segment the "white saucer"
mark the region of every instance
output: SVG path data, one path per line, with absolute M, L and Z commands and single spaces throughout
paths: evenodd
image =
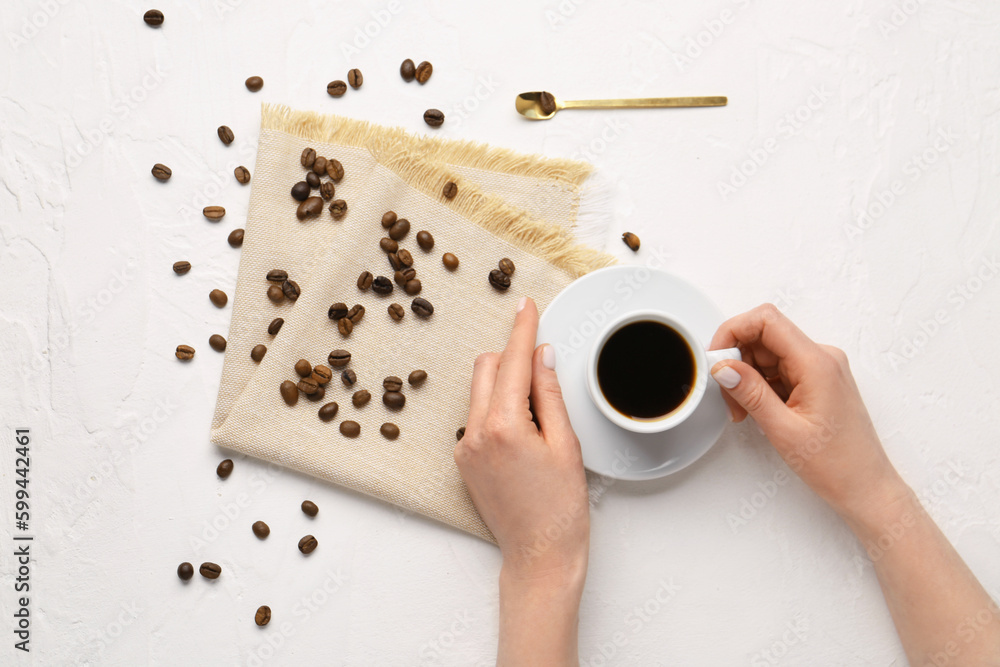
M 724 316 L 706 296 L 690 284 L 667 272 L 634 265 L 610 267 L 593 272 L 575 281 L 559 294 L 542 314 L 536 344 L 551 343 L 557 350 L 556 370 L 573 427 L 580 440 L 585 468 L 602 475 L 621 480 L 643 480 L 663 477 L 689 466 L 706 453 L 718 439 L 728 422 L 727 410 L 717 385 L 711 379 L 703 399 L 693 414 L 681 424 L 664 432 L 652 434 L 638 434 L 618 427 L 601 414 L 589 396 L 586 380 L 586 367 L 590 350 L 608 321 L 631 311 L 650 309 L 662 310 L 682 322 L 707 346 Z

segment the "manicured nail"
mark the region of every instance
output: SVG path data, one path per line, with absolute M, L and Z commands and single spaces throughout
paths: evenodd
M 523 309 L 526 305 L 527 301 L 527 297 L 521 297 L 518 302 L 516 308 L 516 312 L 519 312 L 523 310 Z
M 718 384 L 727 389 L 733 389 L 740 383 L 741 377 L 739 373 L 729 366 L 724 366 L 718 370 L 713 372 L 712 376 Z
M 550 344 L 545 344 L 542 353 L 542 365 L 548 369 L 554 370 L 556 365 L 556 356 L 554 348 Z

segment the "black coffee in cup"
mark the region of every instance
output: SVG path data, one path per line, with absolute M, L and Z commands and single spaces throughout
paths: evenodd
M 690 394 L 695 384 L 695 356 L 686 340 L 678 331 L 658 321 L 643 320 L 630 323 L 615 331 L 605 342 L 598 356 L 596 373 L 599 386 L 607 402 L 617 411 L 629 418 L 640 421 L 649 421 L 663 418 L 679 407 Z

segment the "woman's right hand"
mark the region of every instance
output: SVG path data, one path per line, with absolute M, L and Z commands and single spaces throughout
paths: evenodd
M 711 371 L 736 422 L 742 421 L 749 413 L 785 461 L 813 490 L 846 519 L 861 520 L 869 508 L 882 507 L 906 496 L 909 491 L 887 458 L 849 368 L 847 357 L 841 349 L 815 343 L 771 304 L 765 304 L 723 323 L 712 339 L 710 349 L 739 347 L 744 361 L 725 360 L 716 364 Z

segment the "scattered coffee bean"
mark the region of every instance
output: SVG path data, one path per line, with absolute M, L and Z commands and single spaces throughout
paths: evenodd
M 248 90 L 252 92 L 257 92 L 262 89 L 264 84 L 263 79 L 259 76 L 251 76 L 245 80 L 245 85 Z
M 281 328 L 284 322 L 283 318 L 278 317 L 274 319 L 269 325 L 267 331 L 271 336 L 277 335 Z
M 380 241 L 379 245 L 382 250 L 387 253 L 393 253 L 397 252 L 398 248 L 398 242 L 392 239 L 387 237 L 383 237 Z
M 323 205 L 323 200 L 319 197 L 311 196 L 298 205 L 296 212 L 296 215 L 299 220 L 303 220 L 310 217 L 315 217 L 322 211 Z
M 299 391 L 295 383 L 289 380 L 281 382 L 280 389 L 281 396 L 289 406 L 294 406 L 299 398 Z
M 510 277 L 504 273 L 499 269 L 494 269 L 489 273 L 488 280 L 491 286 L 500 291 L 506 291 L 510 286 Z
M 638 251 L 640 247 L 640 240 L 638 236 L 630 232 L 625 232 L 622 236 L 623 242 L 633 251 Z
M 498 266 L 499 270 L 503 272 L 505 275 L 510 276 L 515 272 L 515 266 L 513 261 L 508 258 L 504 258 L 499 261 Z
M 217 564 L 209 562 L 206 562 L 201 564 L 199 571 L 202 576 L 208 579 L 216 579 L 221 575 L 222 568 Z
M 164 15 L 161 10 L 151 9 L 144 13 L 143 19 L 146 24 L 152 27 L 158 27 L 162 25 L 164 21 Z
M 281 284 L 281 289 L 285 297 L 290 300 L 293 301 L 297 300 L 301 292 L 299 285 L 294 280 L 286 280 Z
M 327 161 L 326 170 L 327 175 L 336 183 L 340 182 L 344 175 L 344 168 L 341 162 L 334 158 L 332 158 Z
M 212 222 L 216 222 L 225 216 L 225 207 L 213 205 L 214 206 L 208 206 L 203 209 L 203 215 Z
M 411 386 L 419 386 L 423 384 L 426 380 L 428 375 L 426 371 L 417 369 L 411 372 L 408 377 L 408 381 Z
M 332 371 L 328 366 L 321 364 L 314 366 L 310 377 L 316 381 L 319 385 L 323 385 L 329 382 L 333 376 Z
M 306 535 L 298 541 L 298 549 L 304 554 L 310 554 L 317 548 L 318 543 L 315 537 L 311 535 Z M 344 431 L 344 424 L 354 424 L 358 431 L 348 437 L 355 437 L 361 428 L 354 422 L 343 422 L 341 425 L 341 432 L 347 435 Z
M 180 579 L 186 581 L 190 580 L 193 576 L 194 572 L 193 565 L 188 562 L 183 562 L 178 566 L 177 570 L 177 574 Z
M 390 294 L 393 290 L 392 280 L 384 276 L 379 276 L 372 282 L 372 290 L 377 294 L 383 296 Z
M 445 117 L 443 112 L 437 109 L 432 108 L 426 110 L 423 115 L 426 124 L 431 127 L 439 127 L 443 124 Z
M 355 324 L 359 323 L 363 319 L 365 312 L 365 307 L 359 304 L 355 304 L 348 312 L 346 316 L 349 319 Z
M 224 352 L 226 349 L 227 343 L 226 339 L 222 336 L 218 334 L 212 334 L 209 339 L 209 344 L 212 349 L 218 352 Z
M 420 248 L 425 251 L 430 251 L 434 245 L 434 238 L 428 231 L 419 231 L 416 237 L 417 243 Z
M 398 271 L 404 268 L 404 266 L 402 262 L 396 253 L 388 253 L 387 256 L 390 266 L 394 271 Z
M 445 253 L 442 257 L 442 261 L 444 265 L 449 271 L 453 271 L 457 269 L 459 265 L 459 260 L 454 254 L 450 253 Z
M 387 310 L 390 317 L 395 321 L 399 321 L 404 318 L 405 313 L 405 309 L 399 303 L 394 303 L 389 305 Z
M 357 89 L 361 87 L 363 83 L 363 77 L 362 73 L 359 69 L 356 68 L 349 70 L 347 78 L 349 84 L 352 88 Z
M 347 316 L 348 310 L 346 304 L 338 302 L 331 305 L 328 311 L 328 317 L 332 320 L 337 321 Z
M 183 361 L 187 361 L 193 358 L 195 351 L 193 347 L 187 345 L 178 345 L 175 351 L 175 356 L 179 359 Z
M 217 469 L 217 476 L 222 479 L 227 479 L 231 474 L 233 470 L 234 466 L 232 459 L 225 459 L 218 464 Z
M 329 201 L 334 197 L 335 193 L 335 184 L 329 181 L 325 181 L 320 186 L 320 194 L 323 199 Z
M 321 385 L 319 385 L 314 393 L 310 394 L 305 394 L 307 399 L 312 402 L 319 402 L 323 400 L 325 396 L 325 388 Z
M 317 157 L 312 167 L 312 172 L 319 176 L 323 175 L 326 171 L 326 169 L 328 162 L 327 158 L 322 156 L 317 156 Z
M 396 391 L 389 391 L 383 394 L 383 403 L 389 408 L 395 410 L 399 410 L 404 407 L 406 399 L 403 393 Z
M 294 368 L 295 372 L 301 377 L 307 377 L 311 376 L 312 372 L 312 366 L 307 359 L 300 359 L 295 363 Z
M 358 289 L 364 291 L 368 290 L 371 286 L 374 279 L 373 275 L 368 271 L 363 271 L 359 276 L 357 280 L 357 285 Z
M 238 248 L 242 246 L 244 238 L 245 230 L 243 229 L 234 229 L 229 235 L 227 240 L 230 246 L 234 248 Z
M 348 387 L 352 386 L 356 383 L 357 377 L 355 371 L 347 369 L 342 372 L 341 376 L 343 384 Z
M 366 405 L 371 399 L 370 391 L 362 389 L 354 393 L 352 397 L 352 403 L 356 408 L 360 408 Z
M 262 344 L 258 344 L 252 348 L 251 353 L 251 358 L 254 362 L 259 363 L 264 357 L 267 351 L 267 347 Z
M 268 538 L 270 531 L 269 527 L 264 521 L 257 521 L 252 524 L 252 531 L 258 538 L 263 539 Z
M 345 94 L 347 90 L 347 84 L 341 80 L 334 80 L 327 84 L 327 91 L 330 96 L 335 97 L 339 97 Z
M 381 434 L 386 438 L 390 440 L 394 440 L 398 437 L 400 432 L 399 428 L 396 424 L 390 423 L 383 423 L 380 429 Z
M 230 145 L 234 140 L 234 134 L 232 130 L 227 126 L 223 125 L 218 128 L 217 132 L 220 139 L 225 145 Z
M 413 263 L 413 259 L 411 254 L 408 250 L 404 249 L 400 249 L 396 254 L 401 264 L 405 267 L 411 267 Z
M 306 172 L 305 180 L 306 184 L 311 188 L 316 188 L 320 187 L 320 178 L 318 174 L 313 171 Z
M 403 385 L 403 380 L 396 376 L 387 376 L 383 381 L 383 388 L 387 391 L 393 391 L 397 392 L 401 390 Z
M 421 297 L 416 297 L 411 304 L 411 310 L 417 315 L 424 318 L 430 317 L 434 311 L 433 305 L 428 301 Z
M 404 218 L 400 218 L 389 228 L 388 236 L 392 239 L 398 241 L 402 240 L 406 236 L 410 229 L 410 224 L 408 220 Z
M 409 82 L 415 78 L 416 68 L 414 62 L 410 59 L 406 59 L 401 63 L 400 70 L 400 74 L 404 81 Z
M 268 287 L 267 294 L 269 300 L 276 304 L 281 303 L 284 299 L 284 294 L 280 286 L 272 284 Z
M 311 501 L 306 500 L 301 503 L 301 508 L 304 513 L 310 517 L 314 517 L 318 515 L 319 509 L 317 505 Z
M 456 438 L 457 440 L 461 440 L 464 436 L 466 431 L 466 426 L 465 428 L 464 426 L 459 428 L 456 432 Z
M 433 71 L 433 67 L 431 63 L 423 60 L 417 67 L 415 71 L 415 77 L 419 84 L 425 84 L 431 76 Z
M 551 93 L 544 91 L 540 94 L 539 101 L 540 107 L 543 114 L 548 115 L 553 113 L 557 110 L 555 98 Z
M 347 214 L 347 204 L 345 200 L 341 199 L 337 199 L 332 201 L 329 207 L 329 210 L 333 219 L 338 220 L 342 219 Z
M 237 181 L 241 184 L 247 184 L 251 179 L 251 175 L 249 171 L 246 167 L 242 166 L 237 166 L 234 171 L 234 175 Z
M 280 284 L 284 282 L 288 279 L 288 275 L 287 271 L 279 269 L 273 269 L 268 272 L 266 276 L 266 280 Z
M 255 623 L 259 626 L 265 626 L 271 621 L 271 611 L 270 607 L 266 605 L 262 605 L 257 609 L 255 616 Z
M 404 286 L 404 290 L 408 295 L 412 296 L 416 296 L 421 292 L 422 286 L 420 279 L 413 279 L 406 282 Z
M 190 262 L 186 261 L 178 261 L 173 264 L 173 271 L 179 275 L 183 275 L 190 271 L 191 267 Z
M 319 389 L 319 384 L 311 377 L 304 377 L 298 382 L 297 387 L 300 392 L 307 395 L 315 393 Z
M 414 279 L 416 275 L 416 271 L 412 268 L 407 267 L 396 271 L 394 275 L 394 282 L 398 285 L 402 287 L 409 281 Z
M 333 367 L 344 367 L 351 361 L 351 354 L 347 350 L 337 349 L 331 352 L 328 357 L 328 363 Z
M 328 422 L 334 419 L 338 411 L 339 405 L 335 402 L 330 402 L 321 407 L 318 414 L 321 421 Z
M 151 170 L 152 175 L 159 181 L 168 181 L 172 175 L 172 170 L 168 167 L 160 163 L 155 163 Z
M 300 160 L 302 166 L 308 169 L 311 169 L 317 157 L 316 151 L 312 147 L 307 147 L 302 152 Z
M 338 330 L 340 334 L 344 336 L 348 336 L 352 333 L 354 324 L 349 318 L 345 317 L 338 320 Z
M 393 224 L 397 221 L 397 214 L 393 211 L 387 211 L 383 216 L 381 220 L 381 226 L 387 229 L 391 228 Z
M 209 295 L 210 300 L 216 307 L 221 308 L 225 306 L 228 301 L 228 297 L 224 291 L 217 289 L 213 289 Z

